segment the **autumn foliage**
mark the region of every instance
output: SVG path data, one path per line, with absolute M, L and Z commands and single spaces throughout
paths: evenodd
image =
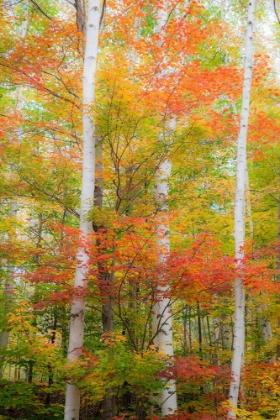
M 89 214 L 79 215 L 82 157 L 82 79 L 84 35 L 78 25 L 76 11 L 71 2 L 48 1 L 28 2 L 28 17 L 24 11 L 23 2 L 1 1 L 0 150 L 1 173 L 0 186 L 1 201 L 0 222 L 1 245 L 0 344 L 0 419 L 63 419 L 65 382 L 77 384 L 81 391 L 81 420 L 103 418 L 102 402 L 109 396 L 114 404 L 114 419 L 158 420 L 162 418 L 157 402 L 158 395 L 171 379 L 177 381 L 178 413 L 164 417 L 170 420 L 208 420 L 227 419 L 229 382 L 233 340 L 233 290 L 235 276 L 242 275 L 246 292 L 246 352 L 237 418 L 276 419 L 279 412 L 279 240 L 279 82 L 274 73 L 279 29 L 256 30 L 256 51 L 248 145 L 248 182 L 245 208 L 246 224 L 245 259 L 237 270 L 234 256 L 233 217 L 236 148 L 243 76 L 241 59 L 244 13 L 241 3 L 233 1 L 221 14 L 222 4 L 205 1 L 169 1 L 167 22 L 162 33 L 156 31 L 156 14 L 161 2 L 128 0 L 104 2 L 96 82 L 96 100 L 87 111 L 96 123 L 97 150 L 96 169 L 96 190 L 103 192 L 100 206 L 96 197 Z M 159 206 L 155 198 L 155 171 L 166 158 L 173 162 L 168 201 L 171 250 L 165 261 L 159 264 L 160 246 L 156 242 Z M 152 321 L 159 286 L 165 290 L 160 299 L 171 299 L 173 310 L 174 359 L 156 347 Z M 70 306 L 74 299 L 86 299 L 85 336 L 80 358 L 73 363 L 66 360 L 69 335 Z M 73 287 L 76 265 L 87 270 L 88 289 Z M 85 238 L 80 236 L 79 217 L 84 217 L 92 223 L 93 231 Z M 81 248 L 89 258 L 87 268 L 75 257 Z M 260 26 L 269 12 L 261 4 L 257 12 Z M 26 18 L 28 22 L 27 36 L 23 39 L 18 32 Z M 114 328 L 109 331 L 104 327 L 109 308 Z M 167 123 L 177 121 L 173 131 Z M 277 35 L 268 43 L 268 33 Z

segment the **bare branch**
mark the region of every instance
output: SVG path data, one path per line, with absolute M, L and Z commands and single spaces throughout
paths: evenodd
M 47 13 L 43 11 L 41 7 L 34 1 L 36 0 L 30 0 L 33 5 L 46 17 L 50 20 L 53 21 L 53 20 Z
M 277 18 L 279 25 L 280 23 L 280 19 L 278 13 L 276 4 L 276 0 L 273 0 L 273 3 L 275 14 Z
M 101 14 L 100 19 L 99 28 L 101 28 L 102 24 L 102 22 L 104 18 L 106 11 L 106 0 L 103 0 L 103 2 Z

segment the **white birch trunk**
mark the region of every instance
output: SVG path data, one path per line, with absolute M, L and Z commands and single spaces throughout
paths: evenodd
M 263 312 L 266 311 L 267 311 L 267 305 L 265 304 L 257 304 L 256 307 L 257 312 L 259 316 L 259 320 L 260 330 L 263 337 L 264 342 L 267 344 L 271 343 L 272 338 L 273 338 L 271 325 L 270 321 L 266 318 L 264 317 Z M 272 361 L 271 358 L 270 361 Z
M 130 52 L 130 60 L 131 62 L 129 68 L 129 73 L 132 74 L 133 74 L 134 70 L 134 66 L 138 64 L 139 62 L 139 58 L 137 52 L 136 52 L 134 47 L 132 47 L 132 49 Z M 136 17 L 134 24 L 134 28 L 136 32 L 134 37 L 134 41 L 137 42 L 139 40 L 140 30 L 140 18 L 138 17 Z
M 236 192 L 235 197 L 234 222 L 236 269 L 242 270 L 244 251 L 243 249 L 245 236 L 244 231 L 244 209 L 246 174 L 246 145 L 248 125 L 250 97 L 253 63 L 253 32 L 254 16 L 255 0 L 249 0 L 248 9 L 248 17 L 246 35 L 245 70 L 243 85 L 242 102 L 242 106 L 239 135 L 238 139 L 237 160 Z M 241 371 L 244 354 L 244 292 L 243 288 L 242 275 L 235 278 L 235 317 L 234 332 L 233 353 L 231 373 L 232 377 L 230 385 L 229 399 L 230 403 L 229 417 L 236 420 L 236 415 L 233 410 L 237 406 Z
M 157 229 L 157 243 L 159 250 L 158 263 L 163 266 L 170 254 L 169 210 L 168 207 L 169 181 L 172 165 L 170 159 L 166 159 L 160 163 L 156 171 L 156 200 L 158 208 Z M 173 357 L 174 353 L 173 346 L 172 321 L 172 311 L 171 300 L 169 296 L 169 287 L 167 283 L 166 285 L 157 287 L 155 295 L 156 302 L 153 309 L 153 334 L 155 337 L 155 344 L 159 350 L 165 353 L 168 357 Z M 162 416 L 166 416 L 174 413 L 177 409 L 177 398 L 175 381 L 170 380 L 162 392 L 160 398 L 160 402 Z M 160 33 L 167 21 L 167 3 L 165 3 L 163 8 L 158 9 L 157 20 L 157 32 Z M 176 124 L 175 119 L 170 123 L 170 128 L 174 131 Z M 158 45 L 160 48 L 162 45 L 162 40 L 160 39 Z M 164 278 L 159 278 L 159 280 L 164 282 Z
M 159 209 L 157 224 L 157 244 L 159 248 L 159 255 L 158 260 L 161 265 L 165 263 L 170 254 L 169 218 L 168 205 L 169 181 L 172 164 L 167 158 L 163 163 L 160 164 L 156 172 L 156 199 Z M 156 303 L 153 309 L 153 333 L 156 334 L 154 341 L 157 348 L 168 356 L 172 357 L 174 355 L 173 346 L 172 321 L 172 311 L 171 300 L 169 296 L 169 285 L 158 286 L 156 292 Z M 171 379 L 162 392 L 161 399 L 161 411 L 163 416 L 174 413 L 177 409 L 176 383 Z M 163 277 L 160 281 L 165 279 Z
M 251 203 L 250 192 L 249 181 L 249 177 L 247 165 L 246 166 L 245 182 L 245 186 L 246 196 L 247 196 L 245 205 L 246 207 L 246 211 L 248 219 L 249 230 L 250 234 L 250 237 L 253 241 L 254 237 L 254 227 L 252 215 Z
M 86 220 L 89 210 L 92 208 L 94 199 L 95 173 L 95 126 L 91 116 L 91 106 L 95 99 L 95 79 L 97 56 L 100 13 L 100 0 L 89 0 L 88 5 L 88 17 L 86 39 L 86 45 L 83 76 L 83 162 L 82 187 L 80 209 L 80 222 L 81 240 L 83 243 L 77 254 L 77 263 L 75 280 L 74 285 L 76 292 L 79 297 L 74 298 L 71 308 L 70 329 L 70 333 L 68 351 L 68 361 L 74 361 L 79 358 L 83 344 L 84 332 L 85 298 L 85 294 L 87 286 L 87 280 L 89 256 L 84 250 L 85 246 L 84 242 L 92 231 L 92 222 Z M 80 396 L 80 390 L 73 384 L 68 383 L 66 390 L 65 413 L 64 420 L 79 420 Z
M 228 316 L 224 315 L 221 320 L 220 323 L 220 331 L 222 347 L 224 349 L 230 350 L 231 348 L 231 342 L 232 344 L 231 336 L 232 336 L 230 328 L 230 320 Z
M 184 12 L 187 13 L 188 12 L 188 8 L 191 2 L 191 0 L 184 0 Z

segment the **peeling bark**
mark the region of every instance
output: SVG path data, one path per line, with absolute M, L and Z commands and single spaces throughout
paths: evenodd
M 99 0 L 89 0 L 88 5 L 88 18 L 86 36 L 86 42 L 83 77 L 83 162 L 82 185 L 80 211 L 80 223 L 81 239 L 82 245 L 78 251 L 77 258 L 76 274 L 74 283 L 75 295 L 71 306 L 70 329 L 68 352 L 68 361 L 73 362 L 79 358 L 83 344 L 84 331 L 85 298 L 87 286 L 87 280 L 89 260 L 89 256 L 86 251 L 87 243 L 92 232 L 92 223 L 86 219 L 88 214 L 93 205 L 94 197 L 95 173 L 95 126 L 90 111 L 95 98 L 95 77 L 97 57 L 100 13 L 100 4 Z M 66 390 L 65 413 L 64 420 L 79 420 L 80 398 L 80 392 L 76 384 L 68 383 Z
M 245 296 L 243 286 L 242 269 L 244 254 L 244 246 L 245 234 L 244 229 L 245 223 L 244 216 L 244 212 L 246 177 L 246 148 L 248 125 L 250 98 L 250 94 L 253 64 L 253 30 L 254 16 L 255 0 L 250 0 L 248 6 L 248 14 L 246 36 L 245 69 L 243 84 L 242 106 L 238 141 L 237 158 L 237 164 L 236 187 L 234 215 L 235 256 L 236 260 L 236 270 L 240 273 L 236 276 L 234 285 L 235 293 L 235 318 L 232 365 L 231 372 L 232 376 L 230 386 L 229 398 L 230 404 L 229 417 L 235 419 L 236 415 L 232 409 L 237 408 L 240 383 L 241 370 L 244 356 L 244 312 Z

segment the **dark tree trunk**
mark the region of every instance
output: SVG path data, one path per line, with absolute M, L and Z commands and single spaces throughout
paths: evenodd
M 113 314 L 111 302 L 111 287 L 113 279 L 113 272 L 107 268 L 99 257 L 98 262 L 98 279 L 99 287 L 103 301 L 102 308 L 102 327 L 103 333 L 113 331 Z M 96 182 L 94 194 L 94 205 L 100 210 L 102 209 L 103 201 L 103 171 L 102 150 L 100 142 L 100 138 L 97 143 L 96 154 Z M 116 404 L 115 402 L 114 391 L 111 387 L 106 390 L 106 394 L 100 405 L 100 412 L 102 420 L 111 420 L 115 415 L 115 408 Z M 107 253 L 106 245 L 102 243 L 103 241 L 101 236 L 106 237 L 106 228 L 93 221 L 93 228 L 96 233 L 96 242 L 99 254 L 101 256 Z

